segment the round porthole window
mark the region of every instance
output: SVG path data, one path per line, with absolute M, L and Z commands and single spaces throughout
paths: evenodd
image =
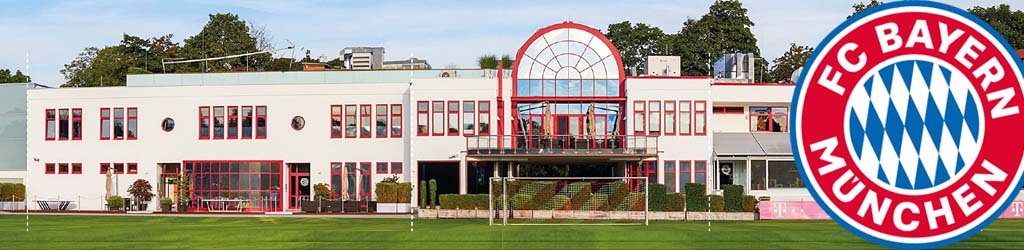
M 303 129 L 305 124 L 305 121 L 303 117 L 301 116 L 294 116 L 291 122 L 291 126 L 294 130 L 298 131 Z
M 173 119 L 168 117 L 163 120 L 161 124 L 162 130 L 166 132 L 171 132 L 174 128 L 175 124 Z

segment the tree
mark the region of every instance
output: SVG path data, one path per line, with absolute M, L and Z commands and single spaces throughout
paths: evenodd
M 179 46 L 172 41 L 173 35 L 169 34 L 163 36 L 145 39 L 127 34 L 123 34 L 121 42 L 117 45 L 100 48 L 94 47 L 87 48 L 82 52 L 71 62 L 64 65 L 64 69 L 60 71 L 65 77 L 66 82 L 61 87 L 123 86 L 126 82 L 126 75 L 130 73 L 162 72 L 161 59 L 175 57 Z
M 503 69 L 507 69 L 505 70 L 511 69 L 514 63 L 514 59 L 509 55 L 503 55 L 501 58 L 502 65 Z
M 498 66 L 498 57 L 492 54 L 487 54 L 489 55 L 484 55 L 479 57 L 478 60 L 478 66 L 482 69 L 496 69 Z
M 1009 44 L 1014 48 L 1024 48 L 1024 12 L 1017 10 L 1011 10 L 1009 5 L 1005 4 L 1001 4 L 997 6 L 985 7 L 975 6 L 967 11 L 977 16 L 991 26 L 1006 39 Z
M 871 0 L 869 3 L 865 4 L 864 2 L 860 2 L 856 4 L 852 5 L 854 12 L 847 17 L 847 19 L 848 19 L 867 9 L 884 4 L 884 2 L 876 0 Z
M 784 53 L 781 57 L 777 58 L 772 61 L 772 67 L 768 75 L 772 82 L 792 82 L 791 77 L 794 71 L 803 66 L 812 54 L 814 49 L 808 46 L 801 46 L 794 43 L 791 43 L 789 50 Z
M 709 12 L 699 19 L 687 19 L 679 33 L 665 37 L 664 42 L 670 53 L 681 56 L 681 68 L 680 73 L 684 75 L 711 75 L 711 64 L 725 54 L 738 52 L 760 54 L 759 49 L 756 44 L 757 40 L 750 30 L 754 24 L 747 15 L 747 11 L 738 0 L 718 0 L 709 7 Z M 766 62 L 760 61 L 756 63 L 758 72 L 765 72 Z
M 627 74 L 632 75 L 633 71 L 642 71 L 647 56 L 661 54 L 665 52 L 666 48 L 662 43 L 665 35 L 660 28 L 650 26 L 642 23 L 631 24 L 628 20 L 618 23 L 608 25 L 608 31 L 604 34 L 615 46 L 619 51 L 621 57 Z
M 27 83 L 31 82 L 31 77 L 22 73 L 20 70 L 16 70 L 15 74 L 12 76 L 10 69 L 0 69 L 0 84 L 5 83 Z
M 229 13 L 225 14 L 210 14 L 208 22 L 199 33 L 184 40 L 185 45 L 181 48 L 179 56 L 184 58 L 193 59 L 211 58 L 241 54 L 261 51 L 258 47 L 258 39 L 251 34 L 248 25 L 235 14 Z M 190 63 L 179 66 L 182 70 L 198 72 L 218 72 L 240 70 L 263 70 L 268 69 L 272 60 L 271 55 L 265 53 L 255 55 L 204 62 Z

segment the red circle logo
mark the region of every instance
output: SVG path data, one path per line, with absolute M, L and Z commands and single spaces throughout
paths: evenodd
M 903 248 L 929 248 L 947 245 L 972 235 L 998 217 L 1020 190 L 1024 141 L 1014 136 L 1024 124 L 1021 63 L 1003 39 L 982 21 L 960 9 L 943 4 L 921 1 L 903 1 L 872 8 L 844 22 L 821 43 L 807 63 L 794 95 L 791 133 L 796 161 L 809 190 L 822 208 L 844 227 L 864 238 L 887 246 Z

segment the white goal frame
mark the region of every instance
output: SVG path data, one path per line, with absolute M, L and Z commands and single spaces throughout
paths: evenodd
M 649 215 L 650 211 L 649 196 L 649 181 L 647 177 L 491 177 L 488 181 L 488 220 L 489 226 L 498 225 L 504 226 L 517 225 L 554 225 L 559 226 L 582 225 L 641 225 L 645 226 L 649 225 Z M 643 182 L 644 198 L 644 208 L 643 212 L 644 216 L 642 223 L 542 223 L 533 223 L 509 224 L 508 219 L 510 211 L 508 205 L 509 199 L 507 183 L 516 180 L 546 180 L 550 181 L 573 180 L 635 180 Z M 502 193 L 500 198 L 502 202 L 500 210 L 501 223 L 495 223 L 494 184 L 495 180 L 501 182 Z

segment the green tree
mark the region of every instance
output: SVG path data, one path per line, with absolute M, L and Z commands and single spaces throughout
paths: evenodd
M 511 69 L 514 63 L 514 58 L 513 58 L 509 55 L 503 55 L 501 58 L 502 65 L 503 69 L 507 69 L 505 70 Z
M 618 23 L 608 25 L 608 30 L 604 35 L 613 43 L 620 53 L 626 73 L 632 75 L 633 71 L 642 72 L 647 56 L 654 55 L 658 55 L 666 52 L 666 47 L 663 43 L 665 35 L 660 28 L 655 27 L 642 23 L 631 24 L 628 20 Z
M 173 35 L 166 35 L 149 39 L 143 39 L 132 35 L 124 34 L 121 41 L 118 45 L 100 48 L 94 47 L 87 48 L 69 63 L 64 65 L 64 69 L 60 70 L 66 81 L 61 87 L 123 86 L 126 82 L 126 74 L 131 73 L 137 73 L 160 72 L 162 68 L 160 62 L 162 58 L 174 57 L 178 47 L 177 43 L 172 42 Z
M 801 46 L 791 42 L 790 48 L 781 57 L 777 58 L 772 61 L 772 67 L 768 74 L 768 75 L 772 82 L 792 82 L 791 77 L 794 71 L 798 69 L 804 65 L 813 52 L 814 48 L 807 46 Z
M 479 57 L 478 60 L 478 66 L 482 69 L 496 69 L 498 66 L 498 57 L 492 54 L 488 54 L 490 55 L 484 55 Z
M 853 10 L 855 11 L 846 18 L 848 19 L 865 10 L 870 8 L 884 4 L 884 2 L 876 0 L 872 0 L 868 3 L 860 2 L 853 5 L 852 6 Z
M 760 49 L 756 46 L 757 40 L 750 30 L 754 24 L 747 15 L 747 9 L 743 8 L 742 3 L 736 0 L 718 0 L 709 7 L 709 12 L 699 19 L 687 19 L 679 33 L 666 37 L 665 42 L 671 54 L 681 55 L 681 75 L 711 75 L 711 64 L 724 54 L 738 52 L 760 54 Z M 761 60 L 756 63 L 758 68 L 755 72 L 766 72 L 766 63 Z
M 16 70 L 15 74 L 12 75 L 10 69 L 0 69 L 0 84 L 5 83 L 27 83 L 31 82 L 31 77 L 22 73 L 20 70 Z
M 1024 12 L 1017 10 L 1011 10 L 1009 5 L 1005 4 L 1001 4 L 996 6 L 986 7 L 975 6 L 967 11 L 977 16 L 991 26 L 1006 39 L 1009 44 L 1014 48 L 1024 48 Z
M 209 14 L 209 21 L 199 33 L 184 40 L 184 45 L 180 50 L 179 56 L 184 58 L 193 59 L 212 58 L 262 51 L 257 46 L 257 38 L 250 33 L 249 26 L 236 15 L 231 13 L 223 14 Z M 264 70 L 270 68 L 272 59 L 271 55 L 265 53 L 254 55 L 203 62 L 188 63 L 177 66 L 184 71 L 203 72 L 216 72 L 246 70 Z

